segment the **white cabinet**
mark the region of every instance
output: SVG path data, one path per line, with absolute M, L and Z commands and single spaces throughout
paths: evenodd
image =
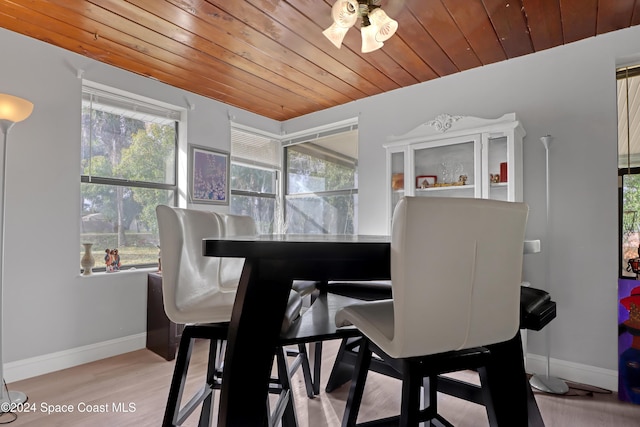
M 418 196 L 472 197 L 512 201 L 522 201 L 522 143 L 525 133 L 513 112 L 496 119 L 485 119 L 474 117 L 442 114 L 403 135 L 391 137 L 384 146 L 387 152 L 387 182 L 391 184 L 388 194 L 389 220 L 398 201 L 403 195 Z

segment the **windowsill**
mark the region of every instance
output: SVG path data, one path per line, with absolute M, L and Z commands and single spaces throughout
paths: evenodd
M 128 275 L 136 273 L 142 273 L 147 274 L 152 272 L 156 272 L 158 271 L 157 267 L 150 267 L 140 268 L 130 267 L 132 268 L 123 269 L 116 272 L 108 272 L 104 271 L 94 272 L 90 275 L 83 275 L 81 272 L 79 275 L 80 278 L 85 278 L 89 279 L 99 277 L 112 276 L 116 277 L 122 275 Z

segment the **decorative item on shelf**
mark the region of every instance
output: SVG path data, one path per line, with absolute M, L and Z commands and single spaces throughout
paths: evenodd
M 393 190 L 400 190 L 404 189 L 404 174 L 402 173 L 395 173 L 393 174 L 392 175 L 392 181 L 391 185 Z
M 116 272 L 120 270 L 121 265 L 120 256 L 117 249 L 113 249 L 105 248 L 105 257 L 104 257 L 106 268 L 106 272 L 110 273 L 111 272 Z
M 466 185 L 466 183 L 468 179 L 467 175 L 463 174 L 464 175 L 460 175 L 459 178 L 458 183 L 460 183 L 460 185 Z
M 416 177 L 416 188 L 423 189 L 428 188 L 434 186 L 437 182 L 437 176 L 433 175 L 421 175 Z
M 507 173 L 507 162 L 504 162 L 500 163 L 500 169 L 499 182 L 501 182 L 506 183 L 507 181 L 508 174 Z
M 448 159 L 446 159 L 440 164 L 441 168 L 443 180 L 443 183 L 448 184 L 452 184 L 457 182 L 458 177 L 462 174 L 464 169 L 461 163 L 459 162 Z
M 493 183 L 499 183 L 500 181 L 500 174 L 490 174 L 490 182 Z
M 92 269 L 95 265 L 95 258 L 92 253 L 92 249 L 93 243 L 83 243 L 84 249 L 85 250 L 80 262 L 80 264 L 83 269 L 83 275 L 86 276 L 93 274 Z

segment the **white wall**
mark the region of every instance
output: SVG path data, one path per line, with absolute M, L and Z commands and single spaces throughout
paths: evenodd
M 386 232 L 385 181 L 385 154 L 382 146 L 389 135 L 399 135 L 443 112 L 492 118 L 515 111 L 527 133 L 524 146 L 524 194 L 531 210 L 527 238 L 543 238 L 543 249 L 551 251 L 551 294 L 558 303 L 558 317 L 550 324 L 552 357 L 559 374 L 568 378 L 583 367 L 595 375 L 590 382 L 614 386 L 617 367 L 617 221 L 616 104 L 615 65 L 640 57 L 640 26 L 461 73 L 288 121 L 282 125 L 288 133 L 358 116 L 360 144 L 360 232 L 373 235 Z M 0 91 L 31 99 L 36 105 L 33 116 L 13 129 L 9 145 L 7 221 L 3 340 L 5 362 L 15 362 L 106 341 L 140 335 L 145 332 L 145 272 L 110 274 L 84 279 L 79 276 L 79 155 L 80 82 L 75 70 L 83 68 L 87 79 L 185 107 L 185 96 L 196 108 L 188 113 L 188 138 L 191 143 L 229 149 L 228 114 L 235 114 L 235 121 L 279 134 L 281 124 L 114 68 L 31 39 L 0 29 L 3 63 L 0 69 Z M 544 149 L 538 138 L 548 133 L 554 137 L 551 147 L 551 186 L 552 234 L 545 239 Z M 537 287 L 545 288 L 543 255 L 526 255 L 523 277 Z M 545 353 L 543 333 L 530 333 L 528 351 L 540 355 Z
M 2 338 L 6 381 L 40 373 L 40 357 L 71 358 L 81 362 L 101 352 L 99 343 L 115 339 L 120 348 L 143 348 L 146 329 L 146 271 L 97 274 L 89 278 L 80 277 L 79 215 L 80 197 L 80 134 L 81 82 L 77 69 L 85 70 L 83 78 L 185 108 L 191 103 L 196 108 L 188 113 L 188 143 L 229 150 L 229 115 L 235 115 L 235 121 L 276 133 L 280 132 L 280 123 L 103 64 L 0 28 L 0 44 L 3 58 L 0 68 L 0 92 L 26 98 L 35 104 L 34 112 L 26 121 L 16 124 L 9 135 L 7 177 L 7 195 Z M 186 144 L 181 147 L 183 163 L 186 166 Z M 198 205 L 204 209 L 216 209 L 206 205 Z M 22 366 L 25 359 L 32 362 Z

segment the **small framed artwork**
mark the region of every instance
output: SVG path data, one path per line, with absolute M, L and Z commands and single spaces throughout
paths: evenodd
M 230 160 L 229 153 L 205 147 L 189 144 L 189 180 L 190 202 L 195 203 L 229 205 Z
M 433 175 L 422 175 L 416 177 L 416 188 L 427 188 L 433 186 L 437 181 L 437 176 Z

